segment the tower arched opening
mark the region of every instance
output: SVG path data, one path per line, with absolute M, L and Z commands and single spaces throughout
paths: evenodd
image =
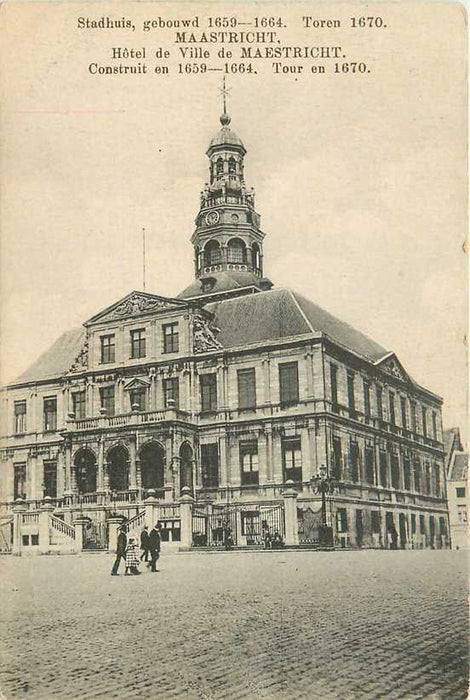
M 241 239 L 237 238 L 232 238 L 228 243 L 227 249 L 228 251 L 228 263 L 246 263 L 246 245 Z

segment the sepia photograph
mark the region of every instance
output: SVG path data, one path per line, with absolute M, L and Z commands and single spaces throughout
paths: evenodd
M 467 698 L 468 634 L 467 187 L 467 14 L 462 3 L 175 2 L 98 2 L 4 2 L 0 11 L 1 258 L 0 505 L 0 698 L 85 700 L 89 698 L 282 699 Z

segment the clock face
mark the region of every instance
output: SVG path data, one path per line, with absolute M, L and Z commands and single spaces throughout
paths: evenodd
M 205 218 L 206 224 L 210 226 L 218 223 L 220 217 L 218 211 L 212 211 L 207 214 Z

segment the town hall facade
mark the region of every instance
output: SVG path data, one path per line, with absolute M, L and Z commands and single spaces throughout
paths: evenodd
M 111 525 L 119 517 L 140 526 L 150 502 L 162 523 L 164 542 L 181 543 L 182 498 L 191 503 L 191 546 L 223 546 L 228 529 L 236 546 L 264 546 L 267 533 L 278 532 L 288 545 L 315 546 L 322 542 L 322 527 L 331 533 L 323 542 L 338 547 L 448 548 L 449 543 L 441 411 L 442 399 L 413 380 L 394 353 L 387 350 L 294 291 L 274 286 L 264 273 L 263 233 L 253 190 L 244 185 L 245 146 L 230 127 L 230 118 L 224 111 L 219 131 L 208 147 L 209 179 L 202 193 L 192 243 L 194 250 L 194 281 L 174 299 L 135 290 L 85 322 L 81 328 L 67 332 L 19 378 L 1 391 L 3 430 L 0 469 L 1 531 L 4 550 L 8 550 L 15 511 L 17 548 L 30 552 L 40 544 L 42 515 L 45 502 L 59 543 L 74 535 L 75 522 L 87 520 L 82 546 L 108 547 Z M 295 503 L 295 534 L 286 532 L 286 492 Z

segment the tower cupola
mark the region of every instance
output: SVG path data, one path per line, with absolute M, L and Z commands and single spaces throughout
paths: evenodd
M 244 144 L 231 127 L 231 118 L 227 112 L 225 101 L 226 91 L 224 86 L 224 109 L 220 119 L 220 129 L 210 142 L 206 153 L 209 160 L 208 180 L 200 197 L 200 208 L 195 221 L 196 227 L 191 240 L 194 247 L 195 277 L 200 282 L 197 286 L 200 295 L 227 290 L 253 287 L 259 290 L 270 288 L 273 284 L 263 277 L 263 240 L 265 236 L 260 227 L 260 217 L 255 208 L 255 196 L 253 188 L 247 188 L 244 175 L 244 159 L 246 152 Z M 188 289 L 195 290 L 194 284 Z

